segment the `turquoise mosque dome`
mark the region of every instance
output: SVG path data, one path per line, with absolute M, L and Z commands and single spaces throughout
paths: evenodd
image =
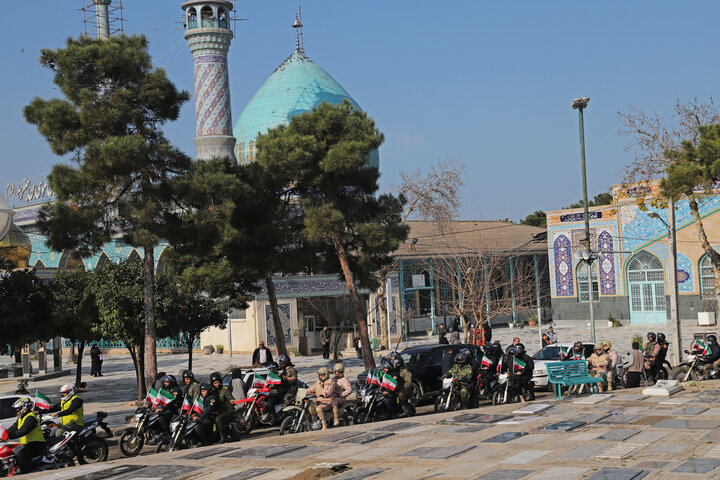
M 311 111 L 323 101 L 336 105 L 347 99 L 355 108 L 362 109 L 349 94 L 331 75 L 300 51 L 295 51 L 275 70 L 242 111 L 234 127 L 233 134 L 237 141 L 235 148 L 236 157 L 241 164 L 255 160 L 255 141 L 258 135 L 282 124 L 288 125 L 293 116 Z M 375 150 L 370 153 L 369 165 L 379 167 L 379 152 Z

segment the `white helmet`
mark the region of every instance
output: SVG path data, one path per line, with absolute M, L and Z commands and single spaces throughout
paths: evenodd
M 66 384 L 61 387 L 60 392 L 60 393 L 62 397 L 75 395 L 74 394 L 76 393 L 76 389 L 75 384 Z

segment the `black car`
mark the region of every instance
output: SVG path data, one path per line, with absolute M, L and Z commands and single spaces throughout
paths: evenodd
M 411 347 L 400 352 L 401 357 L 412 374 L 413 382 L 411 393 L 411 402 L 415 405 L 425 400 L 434 400 L 441 390 L 442 384 L 442 377 L 452 365 L 454 357 L 461 349 L 468 348 L 477 355 L 479 361 L 482 357 L 482 349 L 476 346 L 463 344 L 451 345 L 424 345 Z M 367 370 L 358 375 L 357 380 L 359 387 L 365 386 L 367 379 Z

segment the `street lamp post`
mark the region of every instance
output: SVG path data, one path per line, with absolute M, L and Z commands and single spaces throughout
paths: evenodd
M 675 218 L 674 203 L 671 199 L 668 206 L 668 217 L 669 223 L 664 221 L 656 212 L 649 212 L 647 216 L 661 221 L 668 231 L 668 239 L 670 250 L 668 266 L 671 274 L 670 283 L 670 307 L 671 327 L 673 330 L 674 341 L 672 345 L 672 352 L 674 356 L 676 365 L 682 360 L 681 353 L 681 328 L 679 316 L 677 269 L 677 253 L 675 223 Z
M 592 264 L 593 258 L 591 250 L 591 245 L 589 223 L 589 214 L 587 188 L 586 163 L 585 151 L 584 124 L 583 111 L 587 106 L 590 98 L 588 97 L 573 99 L 572 108 L 578 110 L 579 114 L 579 127 L 581 154 L 581 164 L 583 191 L 584 214 L 585 228 L 585 242 L 587 254 L 583 260 L 586 262 L 588 271 L 588 287 L 591 340 L 595 344 L 595 333 L 593 303 L 592 274 Z

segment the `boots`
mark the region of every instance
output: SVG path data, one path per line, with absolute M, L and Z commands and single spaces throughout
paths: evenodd
M 340 421 L 338 407 L 337 405 L 333 403 L 332 405 L 333 417 L 334 417 L 333 421 L 333 425 L 336 426 L 340 425 Z
M 328 428 L 324 414 L 324 412 L 317 412 L 319 413 L 319 417 L 321 422 L 322 430 L 326 430 Z

